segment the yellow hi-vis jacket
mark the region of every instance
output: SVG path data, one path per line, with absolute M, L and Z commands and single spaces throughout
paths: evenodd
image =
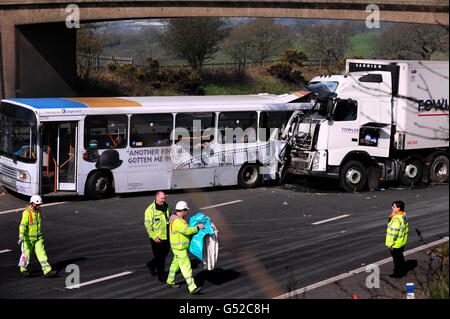
M 400 248 L 406 245 L 407 240 L 408 236 L 408 223 L 406 213 L 402 211 L 397 212 L 390 220 L 387 226 L 386 239 L 385 245 L 389 247 L 396 248 Z
M 40 210 L 35 211 L 30 207 L 24 210 L 22 214 L 22 218 L 19 227 L 19 239 L 24 238 L 25 240 L 36 241 L 42 238 L 43 236 L 41 228 L 41 214 Z
M 167 226 L 170 214 L 170 208 L 168 204 L 166 211 L 161 211 L 156 209 L 156 204 L 154 200 L 153 203 L 149 205 L 145 212 L 144 224 L 148 234 L 151 239 L 156 240 L 157 237 L 163 240 L 167 240 L 168 238 L 167 230 Z
M 170 238 L 171 248 L 175 250 L 179 250 L 188 249 L 190 242 L 190 236 L 198 232 L 198 226 L 193 227 L 189 227 L 186 221 L 174 213 L 170 218 L 170 229 L 169 227 L 170 234 Z

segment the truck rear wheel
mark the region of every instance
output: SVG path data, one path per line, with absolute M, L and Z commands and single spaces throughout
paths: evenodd
M 261 179 L 260 180 L 259 170 L 258 166 L 253 164 L 247 164 L 243 165 L 238 174 L 238 182 L 241 188 L 254 188 L 258 186 L 259 186 Z
M 340 173 L 339 186 L 344 190 L 348 192 L 359 192 L 365 187 L 367 179 L 367 171 L 364 165 L 359 162 L 354 160 L 350 160 L 342 166 Z
M 400 172 L 399 179 L 400 183 L 405 186 L 409 186 L 413 184 L 417 184 L 421 180 L 423 172 L 423 165 L 420 160 L 416 159 L 409 159 L 404 163 L 402 168 Z
M 433 159 L 433 160 L 430 166 L 430 182 L 440 183 L 448 181 L 449 177 L 449 161 L 448 157 L 444 155 L 440 155 Z

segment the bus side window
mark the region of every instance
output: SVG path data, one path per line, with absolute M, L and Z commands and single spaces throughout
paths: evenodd
M 97 140 L 98 149 L 109 149 L 122 148 L 126 147 L 127 143 L 128 119 L 127 115 L 90 115 L 85 117 L 84 145 L 85 149 L 89 149 L 89 141 L 93 140 Z
M 264 142 L 268 141 L 270 137 L 274 130 L 277 130 L 279 135 L 283 132 L 293 112 L 294 111 L 263 111 L 260 113 L 259 132 L 259 140 Z M 275 136 L 276 140 L 279 136 Z
M 173 124 L 173 115 L 170 113 L 166 113 L 162 114 L 137 114 L 131 116 L 130 125 L 130 147 L 151 147 L 168 146 L 172 144 L 171 135 Z
M 205 146 L 214 141 L 215 113 L 213 112 L 197 112 L 195 113 L 178 113 L 176 116 L 176 122 L 175 126 L 176 130 L 176 143 L 181 145 L 185 148 L 189 148 L 191 151 Z
M 219 131 L 219 136 L 218 141 L 223 144 L 234 143 L 252 143 L 256 142 L 257 130 L 257 112 L 253 111 L 244 111 L 242 112 L 221 112 L 219 116 L 219 121 L 218 125 Z

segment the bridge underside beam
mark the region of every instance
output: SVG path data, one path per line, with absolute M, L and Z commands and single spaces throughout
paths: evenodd
M 239 17 L 305 18 L 318 19 L 353 20 L 365 20 L 371 12 L 366 12 L 367 4 L 351 3 L 324 3 L 285 1 L 281 2 L 251 1 L 184 1 L 149 1 L 141 2 L 137 1 L 121 2 L 107 1 L 99 2 L 93 1 L 89 3 L 73 1 L 80 7 L 80 20 L 85 21 L 92 21 L 122 19 L 181 17 L 210 16 Z M 380 21 L 411 23 L 436 24 L 449 25 L 448 4 L 444 6 L 390 5 L 378 5 L 380 14 Z M 66 11 L 66 6 L 71 3 L 58 3 L 49 4 L 42 8 L 38 5 L 32 6 L 18 6 L 13 10 L 17 20 L 22 16 L 26 21 L 30 19 L 36 20 L 32 23 L 51 22 L 63 22 L 70 13 Z M 0 5 L 0 19 L 2 12 Z M 9 10 L 3 10 L 6 14 Z
M 71 80 L 75 75 L 75 48 L 76 34 L 75 29 L 67 29 L 64 22 L 71 16 L 72 11 L 66 11 L 66 6 L 71 3 L 76 3 L 80 7 L 79 18 L 81 22 L 135 19 L 212 16 L 229 17 L 268 17 L 352 20 L 366 20 L 372 12 L 366 12 L 366 5 L 353 0 L 349 3 L 340 3 L 304 1 L 175 1 L 84 1 L 80 0 L 68 1 L 53 1 L 47 4 L 44 0 L 10 1 L 6 0 L 0 7 L 0 97 L 28 96 L 29 94 L 46 95 L 58 91 L 47 84 L 48 91 L 37 88 L 44 83 L 54 83 L 58 79 L 62 81 L 58 89 L 61 95 L 70 95 Z M 440 6 L 401 5 L 391 4 L 387 5 L 379 4 L 380 11 L 379 17 L 381 21 L 449 25 L 448 4 Z M 50 74 L 50 79 L 33 79 L 28 67 L 32 68 L 34 74 Z M 62 47 L 57 55 L 52 49 L 45 49 L 42 42 L 51 48 Z M 58 26 L 57 30 L 43 26 L 37 26 L 53 23 Z M 65 61 L 62 66 L 60 61 Z

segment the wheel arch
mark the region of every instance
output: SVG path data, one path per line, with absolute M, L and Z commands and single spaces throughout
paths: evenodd
M 377 167 L 377 161 L 365 151 L 352 151 L 347 154 L 342 161 L 340 165 L 340 167 L 341 167 L 347 163 L 348 161 L 353 160 L 357 161 L 364 165 L 366 168 L 369 167 Z

